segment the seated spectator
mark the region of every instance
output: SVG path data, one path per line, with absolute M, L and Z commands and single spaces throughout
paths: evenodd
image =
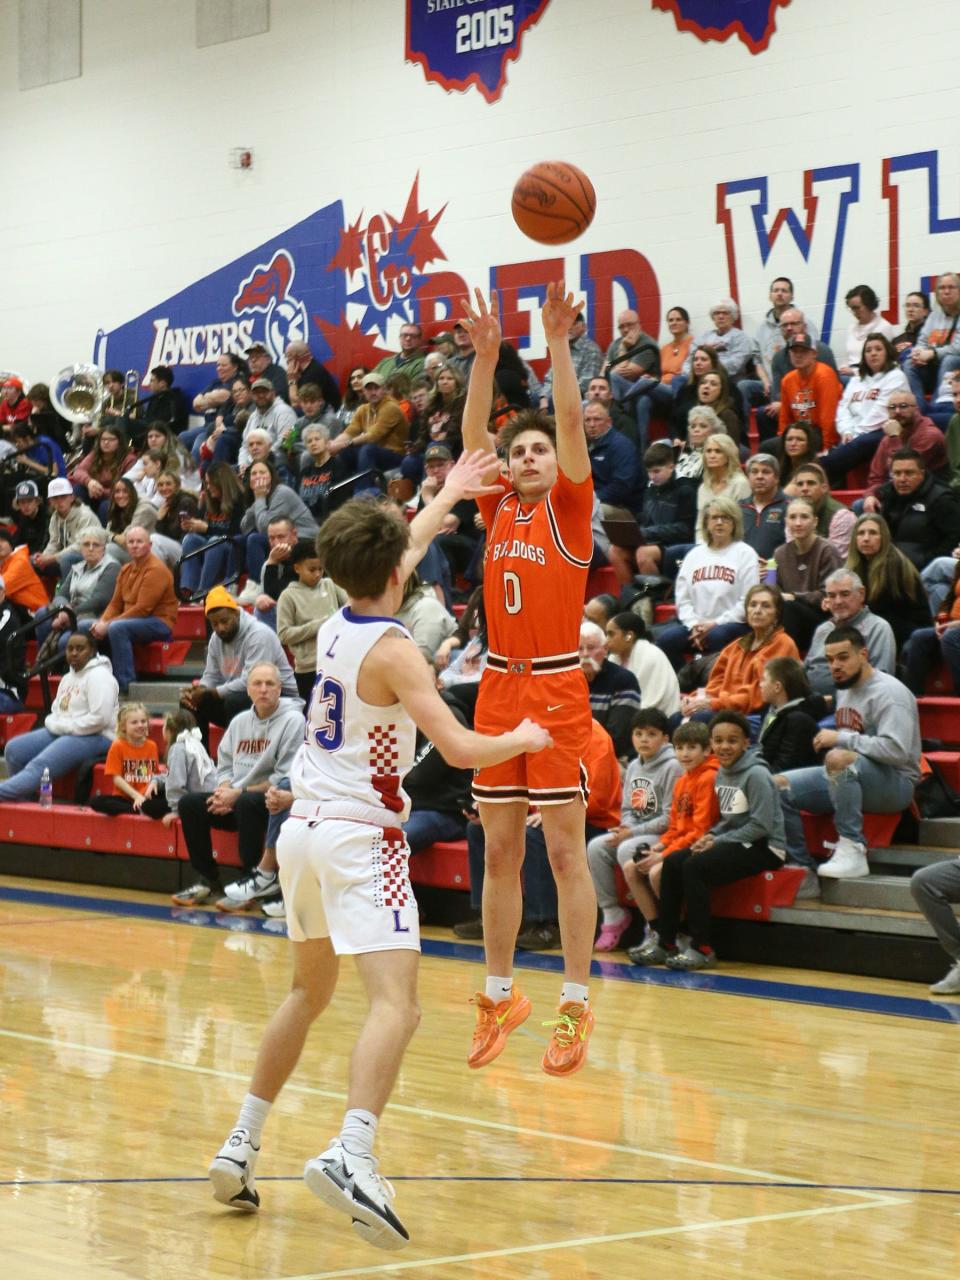
M 0 525 L 0 573 L 4 577 L 6 598 L 8 602 L 31 614 L 45 607 L 48 602 L 47 592 L 31 563 L 28 546 L 24 545 L 14 548 L 10 535 L 4 527 Z
M 196 906 L 220 895 L 222 887 L 218 865 L 212 854 L 211 829 L 238 831 L 238 850 L 243 867 L 257 876 L 247 898 L 276 892 L 277 872 L 265 872 L 260 865 L 268 826 L 267 791 L 287 777 L 304 733 L 304 719 L 299 698 L 292 703 L 283 697 L 284 680 L 278 668 L 270 662 L 257 662 L 251 667 L 246 683 L 247 708 L 232 716 L 218 748 L 215 791 L 186 794 L 179 801 L 178 811 L 192 869 L 197 875 L 196 883 L 173 896 L 174 903 L 183 906 Z
M 31 405 L 30 417 L 39 434 L 53 439 L 62 450 L 68 448 L 73 425 L 58 414 L 51 403 L 49 385 L 44 383 L 36 383 L 29 387 L 26 393 Z
M 747 462 L 746 473 L 751 495 L 740 502 L 744 518 L 744 540 L 762 560 L 769 561 L 785 539 L 785 519 L 787 500 L 779 484 L 779 462 L 772 454 L 756 453 Z
M 301 413 L 294 424 L 278 441 L 278 451 L 282 464 L 292 477 L 299 476 L 304 450 L 303 434 L 309 427 L 316 426 L 322 427 L 329 438 L 329 430 L 336 427 L 336 415 L 323 398 L 322 391 L 314 384 L 306 384 L 301 388 L 300 399 Z
M 897 351 L 901 364 L 905 364 L 908 360 L 931 310 L 929 293 L 922 291 L 912 291 L 905 296 L 904 309 L 905 322 L 903 330 L 892 339 L 893 344 Z
M 253 601 L 255 618 L 276 631 L 276 606 L 282 591 L 297 580 L 290 561 L 291 552 L 298 542 L 297 532 L 291 520 L 285 516 L 271 521 L 267 527 L 268 554 L 260 575 L 260 583 L 250 577 L 239 599 L 241 604 Z
M 632 752 L 631 727 L 634 714 L 641 708 L 639 684 L 632 672 L 610 661 L 607 656 L 606 641 L 603 630 L 594 623 L 584 621 L 580 629 L 579 652 L 580 665 L 587 681 L 592 717 L 611 737 L 617 758 L 626 759 Z
M 782 380 L 794 367 L 790 354 L 789 345 L 792 338 L 801 335 L 808 336 L 814 343 L 817 361 L 836 372 L 836 362 L 831 346 L 817 340 L 816 328 L 806 318 L 800 308 L 790 307 L 781 314 L 779 326 L 784 346 L 773 356 L 771 364 L 770 402 L 758 412 L 758 425 L 760 437 L 763 441 L 770 435 L 777 435 L 782 401 Z
M 93 797 L 89 805 L 94 811 L 109 816 L 129 816 L 141 813 L 150 817 L 162 817 L 166 809 L 162 789 L 158 787 L 159 769 L 159 753 L 156 743 L 151 740 L 149 714 L 142 702 L 127 702 L 119 706 L 115 738 L 109 748 L 104 770 L 105 778 L 113 786 L 110 794 Z
M 777 277 L 771 284 L 769 294 L 771 305 L 754 334 L 753 357 L 751 373 L 756 376 L 740 379 L 739 389 L 743 402 L 743 419 L 748 421 L 752 408 L 766 405 L 770 396 L 773 380 L 772 363 L 776 355 L 783 349 L 785 337 L 781 329 L 781 320 L 785 312 L 792 309 L 794 291 L 792 281 L 786 277 Z M 760 435 L 763 439 L 773 432 L 760 430 Z M 768 423 L 773 415 L 764 415 Z
M 760 583 L 751 587 L 747 593 L 744 607 L 749 633 L 733 641 L 722 649 L 711 669 L 706 687 L 681 696 L 681 712 L 684 718 L 696 718 L 708 723 L 719 710 L 734 710 L 746 716 L 758 715 L 763 705 L 761 678 L 767 662 L 776 657 L 799 658 L 796 644 L 783 628 L 783 603 L 778 587 Z
M 156 495 L 160 502 L 156 509 L 156 523 L 150 539 L 154 553 L 172 570 L 176 568 L 183 553 L 182 541 L 185 533 L 186 521 L 197 516 L 199 508 L 198 496 L 182 489 L 179 473 L 165 470 L 158 475 Z
M 632 513 L 637 503 L 639 482 L 637 452 L 632 443 L 615 430 L 607 410 L 598 402 L 591 402 L 583 409 L 583 422 L 595 492 L 600 501 L 604 519 Z
M 673 444 L 676 460 L 676 476 L 678 480 L 700 481 L 703 470 L 702 448 L 710 435 L 725 434 L 724 426 L 712 408 L 696 405 L 689 411 L 686 433 L 683 439 L 674 439 Z M 658 447 L 662 442 L 657 442 L 649 448 Z
M 951 590 L 960 554 L 960 545 L 947 556 L 937 557 L 926 566 L 921 574 L 921 580 L 926 592 L 931 614 L 935 619 L 944 607 L 944 603 Z
M 129 554 L 126 547 L 127 532 L 134 526 L 144 528 L 151 536 L 157 521 L 157 508 L 150 500 L 139 496 L 130 479 L 122 478 L 115 482 L 111 493 L 105 524 L 108 555 L 122 565 L 129 562 Z M 76 564 L 76 555 L 71 562 Z
M 298 399 L 302 398 L 302 389 L 309 384 L 317 385 L 325 400 L 335 412 L 341 407 L 340 390 L 334 377 L 314 356 L 308 344 L 300 339 L 288 343 L 284 353 L 288 389 L 286 395 L 281 389 L 280 393 L 294 408 L 298 408 Z
M 445 447 L 453 458 L 462 451 L 462 419 L 466 396 L 460 373 L 451 366 L 443 365 L 437 370 L 435 386 L 426 403 L 415 419 L 412 437 L 405 447 L 406 455 L 401 464 L 401 475 L 414 486 L 421 480 L 424 469 L 424 458 L 427 451 L 435 446 Z
M 281 643 L 293 655 L 295 679 L 301 697 L 307 704 L 316 678 L 317 662 L 316 636 L 321 625 L 347 602 L 347 595 L 330 579 L 323 576 L 323 569 L 313 540 L 299 540 L 289 553 L 288 562 L 295 579 L 279 593 L 276 610 L 276 630 Z
M 300 470 L 296 482 L 296 490 L 318 526 L 344 500 L 350 487 L 336 488 L 346 477 L 346 470 L 342 458 L 334 458 L 329 451 L 329 431 L 318 423 L 302 428 L 303 451 L 300 456 Z
M 960 369 L 960 278 L 954 272 L 946 272 L 939 277 L 936 288 L 936 303 L 922 326 L 906 366 L 906 372 L 918 404 L 922 403 L 944 377 Z
M 126 548 L 130 561 L 120 570 L 112 598 L 100 619 L 89 625 L 89 631 L 97 641 L 108 640 L 113 669 L 121 694 L 125 695 L 130 684 L 136 677 L 132 644 L 171 639 L 178 606 L 171 571 L 152 553 L 149 532 L 141 526 L 133 525 L 126 531 Z
M 279 395 L 269 377 L 259 376 L 251 384 L 251 393 L 255 407 L 249 416 L 239 439 L 239 447 L 236 457 L 241 473 L 245 472 L 253 460 L 248 445 L 250 434 L 255 431 L 267 431 L 271 450 L 278 449 L 283 439 L 296 427 L 296 413 Z M 231 460 L 218 457 L 215 450 L 215 460 Z
M 192 491 L 199 491 L 201 479 L 195 459 L 182 445 L 170 428 L 162 422 L 151 422 L 147 427 L 143 449 L 137 461 L 124 475 L 133 482 L 141 496 L 152 497 L 155 489 L 155 480 L 162 470 L 176 471 L 180 476 L 183 487 Z M 155 455 L 149 467 L 145 460 L 149 454 Z
M 693 545 L 696 514 L 696 490 L 692 483 L 677 478 L 673 450 L 666 442 L 656 442 L 648 447 L 642 458 L 648 481 L 641 494 L 637 521 L 643 543 L 632 550 L 612 545 L 607 556 L 622 583 L 629 582 L 637 572 L 644 575 L 656 575 L 662 573 L 666 548 L 687 549 Z
M 879 509 L 889 526 L 892 540 L 920 571 L 937 557 L 949 555 L 960 542 L 960 493 L 939 482 L 936 477 L 928 473 L 923 457 L 914 449 L 901 448 L 891 455 L 891 479 L 876 492 Z
M 631 952 L 631 960 L 646 965 L 666 964 L 669 968 L 684 971 L 715 967 L 716 959 L 712 944 L 711 888 L 782 867 L 785 858 L 783 817 L 777 791 L 765 761 L 751 745 L 747 720 L 735 711 L 720 711 L 710 723 L 711 746 L 720 766 L 715 783 L 721 817 L 705 835 L 686 848 L 674 851 L 662 864 L 657 944 Z M 676 944 L 684 903 L 691 940 L 682 951 Z
M 256 381 L 263 380 L 269 382 L 277 397 L 285 403 L 289 403 L 289 388 L 286 370 L 273 360 L 272 353 L 263 341 L 254 341 L 245 351 L 249 368 L 251 389 Z
M 896 335 L 893 326 L 879 315 L 879 298 L 869 285 L 858 285 L 849 290 L 845 296 L 846 305 L 852 317 L 845 341 L 844 361 L 838 372 L 845 377 L 853 377 L 858 371 L 865 341 L 871 334 L 878 334 L 890 340 Z
M 204 670 L 198 682 L 181 691 L 180 705 L 195 715 L 205 742 L 210 724 L 225 725 L 251 705 L 247 684 L 252 668 L 261 663 L 271 664 L 279 670 L 283 697 L 300 699 L 292 669 L 274 632 L 241 610 L 235 598 L 223 587 L 217 586 L 208 593 L 205 603 L 205 615 L 213 634 L 209 640 Z
M 840 442 L 823 457 L 822 462 L 832 483 L 839 485 L 845 481 L 848 472 L 871 460 L 884 437 L 885 423 L 889 420 L 888 405 L 892 396 L 895 401 L 910 391 L 899 364 L 895 348 L 887 338 L 876 333 L 864 341 L 862 357 L 857 367 L 857 372 L 846 385 L 836 413 L 835 428 Z
M 673 400 L 673 407 L 671 415 L 671 434 L 675 437 L 683 437 L 687 430 L 690 410 L 700 404 L 698 392 L 699 379 L 709 372 L 716 372 L 722 368 L 717 353 L 710 347 L 693 346 L 687 358 L 690 368 L 689 376 L 683 373 L 676 375 L 671 385 Z
M 723 429 L 738 445 L 743 435 L 743 426 L 739 413 L 739 403 L 732 391 L 730 382 L 722 365 L 718 369 L 705 372 L 695 379 L 695 386 L 697 402 L 700 406 L 712 409 L 723 424 Z
M 824 697 L 812 693 L 802 663 L 794 657 L 780 656 L 766 662 L 760 684 L 760 692 L 765 708 L 757 743 L 758 751 L 775 774 L 819 764 L 819 756 L 812 743 L 819 730 L 819 721 L 826 715 Z
M 294 490 L 280 482 L 276 469 L 268 462 L 258 461 L 249 468 L 244 481 L 247 509 L 241 520 L 240 532 L 246 536 L 246 567 L 249 578 L 259 582 L 269 550 L 267 532 L 269 524 L 284 517 L 292 523 L 299 537 L 312 537 L 318 528 L 310 512 Z
M 666 325 L 671 337 L 660 349 L 660 387 L 652 389 L 650 395 L 654 411 L 668 416 L 673 397 L 672 386 L 675 377 L 680 375 L 693 343 L 693 335 L 689 327 L 691 318 L 685 308 L 675 305 L 666 314 Z
M 730 436 L 720 433 L 709 437 L 703 447 L 703 473 L 697 492 L 695 542 L 703 543 L 705 527 L 703 518 L 707 506 L 718 498 L 722 497 L 737 503 L 751 495 L 750 485 L 740 466 L 739 454 L 735 443 Z
M 410 575 L 405 584 L 403 598 L 396 617 L 408 630 L 429 665 L 433 665 L 434 655 L 442 642 L 456 631 L 456 620 L 440 600 L 434 585 L 422 582 L 415 570 Z
M 98 654 L 96 642 L 89 634 L 73 633 L 66 647 L 67 672 L 61 679 L 51 712 L 46 716 L 43 727 L 10 739 L 3 750 L 9 776 L 0 785 L 0 801 L 23 801 L 36 799 L 44 770 L 48 770 L 53 781 L 78 768 L 105 758 L 114 735 L 118 709 L 118 689 L 108 660 Z
M 834 629 L 848 625 L 857 629 L 864 638 L 873 668 L 889 674 L 895 673 L 897 651 L 895 637 L 889 622 L 873 614 L 866 604 L 866 590 L 863 582 L 857 574 L 844 566 L 827 576 L 824 586 L 824 607 L 829 617 L 816 629 L 804 661 L 804 667 L 812 689 L 831 700 L 836 691 L 825 650 L 826 638 Z
M 823 620 L 824 585 L 828 576 L 841 565 L 842 559 L 834 546 L 817 534 L 817 513 L 812 503 L 806 498 L 794 498 L 787 503 L 786 530 L 789 539 L 775 550 L 777 583 L 782 593 L 784 626 L 802 652 L 808 648 L 814 632 Z
M 184 532 L 179 577 L 181 594 L 189 597 L 200 591 L 206 593 L 217 584 L 232 581 L 236 574 L 238 552 L 236 542 L 245 510 L 243 494 L 232 468 L 227 463 L 214 463 L 204 475 L 198 515 L 182 521 Z
M 890 529 L 881 515 L 865 514 L 858 518 L 846 564 L 866 584 L 866 600 L 873 614 L 886 619 L 891 625 L 899 652 L 912 632 L 931 623 L 929 605 L 920 576 L 912 563 L 891 541 Z
M 42 485 L 52 478 L 65 476 L 67 470 L 63 453 L 54 438 L 40 435 L 31 417 L 24 422 L 15 422 L 12 428 L 12 442 L 15 449 L 21 474 L 25 471 Z
M 867 483 L 868 491 L 863 503 L 864 511 L 879 511 L 878 493 L 881 487 L 889 481 L 893 455 L 900 449 L 906 447 L 915 450 L 923 459 L 927 472 L 940 482 L 952 485 L 944 433 L 928 418 L 920 414 L 913 394 L 908 390 L 894 391 L 887 405 L 889 416 L 883 427 L 883 435 L 871 461 Z
M 187 792 L 212 792 L 216 784 L 216 766 L 203 746 L 201 735 L 194 716 L 187 710 L 179 708 L 165 715 L 163 726 L 165 749 L 166 773 L 160 778 L 164 811 L 160 816 L 164 825 L 169 827 L 178 815 L 179 802 Z
M 216 377 L 193 399 L 192 406 L 195 413 L 203 415 L 204 425 L 183 431 L 180 435 L 181 444 L 189 451 L 213 429 L 217 416 L 223 413 L 231 398 L 231 386 L 239 378 L 246 376 L 246 365 L 236 354 L 223 352 L 215 361 Z
M 411 381 L 421 373 L 424 365 L 423 336 L 422 329 L 418 324 L 407 323 L 402 325 L 399 336 L 400 348 L 399 352 L 383 357 L 375 367 L 375 371 L 386 380 L 392 377 L 394 373 L 401 372 Z
M 486 623 L 483 605 L 483 588 L 481 583 L 471 594 L 457 623 L 456 630 L 440 644 L 434 655 L 433 665 L 438 672 L 443 673 L 456 657 L 463 652 L 473 638 L 486 631 Z M 585 618 L 590 603 L 586 603 L 584 610 Z M 486 649 L 486 638 L 482 647 Z
M 37 638 L 43 642 L 52 631 L 58 634 L 58 647 L 64 650 L 75 623 L 87 622 L 91 624 L 103 614 L 113 597 L 121 566 L 117 560 L 106 555 L 106 532 L 98 528 L 85 531 L 81 536 L 80 549 L 81 559 L 71 567 L 50 603 L 36 612 L 35 617 L 44 620 L 37 630 Z M 67 608 L 73 613 L 73 620 L 67 612 Z
M 240 439 L 245 431 L 249 418 L 255 407 L 250 387 L 245 377 L 238 377 L 231 383 L 229 399 L 200 436 L 195 439 L 190 452 L 198 466 L 205 468 L 215 461 L 224 461 L 235 464 Z
M 817 534 L 829 541 L 842 559 L 846 558 L 856 517 L 850 509 L 832 497 L 826 474 L 818 463 L 807 463 L 798 468 L 790 485 L 791 496 L 800 496 L 811 502 L 817 517 Z
M 818 435 L 808 422 L 799 421 L 791 424 L 785 431 L 783 435 L 775 437 L 767 442 L 769 452 L 780 460 L 780 483 L 783 490 L 792 483 L 798 470 L 807 463 L 816 463 L 818 455 Z
M 27 615 L 16 604 L 7 601 L 4 578 L 0 575 L 0 714 L 23 712 L 28 683 L 26 672 L 25 642 L 21 637 L 14 638 L 25 622 Z
M 108 502 L 115 482 L 137 462 L 136 454 L 129 448 L 125 435 L 119 426 L 105 426 L 98 432 L 92 450 L 81 458 L 68 476 L 78 494 L 96 510 L 99 504 Z
M 917 697 L 925 695 L 928 678 L 941 660 L 946 667 L 956 694 L 960 695 L 960 592 L 957 587 L 960 574 L 960 559 L 949 557 L 953 572 L 945 596 L 937 596 L 937 615 L 934 623 L 916 628 L 909 637 L 903 650 L 904 682 Z
M 590 401 L 597 401 L 603 404 L 610 414 L 615 428 L 636 444 L 638 437 L 635 417 L 621 406 L 613 397 L 609 381 L 606 377 L 599 375 L 590 380 L 583 402 L 584 408 Z
M 659 891 L 664 860 L 675 851 L 686 848 L 705 835 L 721 817 L 714 783 L 719 764 L 710 753 L 710 736 L 707 726 L 695 720 L 680 725 L 673 734 L 674 751 L 683 772 L 675 782 L 668 824 L 660 839 L 635 855 L 631 882 L 634 900 L 644 919 L 644 937 L 641 943 L 629 949 L 628 956 L 633 963 L 643 964 L 648 954 L 659 945 Z
M 587 390 L 591 380 L 599 374 L 604 361 L 604 354 L 596 343 L 588 336 L 585 318 L 582 312 L 577 315 L 569 333 L 569 343 L 575 371 L 582 396 L 586 396 Z M 552 401 L 552 390 L 553 370 L 551 366 L 547 372 L 543 380 L 539 404 L 542 409 L 548 409 Z
M 912 693 L 896 678 L 872 667 L 864 638 L 855 626 L 833 628 L 826 638 L 825 649 L 831 675 L 836 687 L 836 729 L 820 729 L 814 741 L 814 749 L 827 752 L 822 766 L 790 771 L 778 776 L 789 860 L 829 879 L 856 878 L 870 874 L 863 828 L 863 813 L 900 813 L 910 805 L 920 774 L 921 741 L 917 703 Z M 833 813 L 838 838 L 831 858 L 818 867 L 807 848 L 800 812 Z
M 617 318 L 618 337 L 609 346 L 601 368 L 596 371 L 609 380 L 614 398 L 621 403 L 630 399 L 631 394 L 642 387 L 645 379 L 660 379 L 659 350 L 653 339 L 643 331 L 638 313 L 630 308 L 621 312 Z
M 820 433 L 820 446 L 830 450 L 838 443 L 835 426 L 836 412 L 843 391 L 836 372 L 826 364 L 819 361 L 817 345 L 809 335 L 801 332 L 790 339 L 787 348 L 792 369 L 782 378 L 778 433 L 782 435 L 791 424 L 801 421 L 808 423 Z
M 18 377 L 11 375 L 4 380 L 0 386 L 0 424 L 4 437 L 9 438 L 14 424 L 18 422 L 25 422 L 32 412 L 32 406 L 28 397 L 24 395 L 23 383 Z
M 358 366 L 350 370 L 347 380 L 346 387 L 341 404 L 336 411 L 336 415 L 339 428 L 344 428 L 348 426 L 356 412 L 365 402 L 363 390 L 364 379 L 369 370 L 363 366 Z
M 31 557 L 39 553 L 47 543 L 48 518 L 45 505 L 41 498 L 37 484 L 30 479 L 18 483 L 14 491 L 12 516 L 7 526 L 10 532 L 15 546 L 26 545 Z
M 631 672 L 636 678 L 640 691 L 641 704 L 646 709 L 655 708 L 670 717 L 680 710 L 680 693 L 676 675 L 668 659 L 661 649 L 646 638 L 646 628 L 642 619 L 635 613 L 625 611 L 616 613 L 607 623 L 605 629 L 607 648 L 611 660 Z
M 411 854 L 416 854 L 438 841 L 457 841 L 466 838 L 467 813 L 474 808 L 471 791 L 473 770 L 450 766 L 429 740 L 418 729 L 416 754 L 413 766 L 404 779 L 403 786 L 410 800 L 410 812 L 403 828 Z M 462 727 L 471 730 L 472 721 L 462 703 L 454 696 L 445 695 L 441 691 L 441 697 Z
M 698 347 L 708 346 L 715 352 L 729 379 L 733 381 L 743 376 L 752 364 L 753 356 L 753 341 L 743 330 L 735 327 L 740 317 L 739 308 L 733 299 L 727 298 L 715 303 L 709 313 L 715 327 L 695 340 Z M 690 375 L 692 363 L 685 363 L 683 373 Z
M 666 626 L 656 640 L 678 670 L 688 649 L 704 654 L 716 652 L 747 631 L 744 612 L 746 593 L 759 579 L 757 556 L 742 540 L 742 513 L 738 505 L 727 496 L 709 500 L 701 516 L 701 533 L 705 541 L 685 556 L 678 573 L 675 592 L 677 621 Z M 714 437 L 708 443 L 708 448 L 724 437 Z
M 627 768 L 623 783 L 620 822 L 618 826 L 593 838 L 587 846 L 588 863 L 602 917 L 601 929 L 594 945 L 596 952 L 615 951 L 631 922 L 631 913 L 619 903 L 614 869 L 619 865 L 635 901 L 642 893 L 634 856 L 654 845 L 667 828 L 675 783 L 681 772 L 669 735 L 667 717 L 660 709 L 643 707 L 633 718 L 632 739 L 636 755 Z
M 150 370 L 148 384 L 149 395 L 137 401 L 127 416 L 134 438 L 144 435 L 150 422 L 159 422 L 169 427 L 174 434 L 178 434 L 186 428 L 188 423 L 188 407 L 182 392 L 174 386 L 174 373 L 171 367 L 159 365 Z
M 330 451 L 334 456 L 343 453 L 345 465 L 352 471 L 380 470 L 398 467 L 402 464 L 409 433 L 407 420 L 399 405 L 385 394 L 384 380 L 376 373 L 364 374 L 363 385 L 364 402 L 354 413 L 345 429 L 330 442 Z
M 441 530 L 433 541 L 447 558 L 452 575 L 466 575 L 476 556 L 478 543 L 482 535 L 482 527 L 478 523 L 478 510 L 475 501 L 464 499 L 458 502 L 445 517 Z M 454 464 L 453 454 L 445 445 L 436 444 L 428 447 L 423 456 L 426 477 L 423 482 L 414 509 L 418 511 L 429 504 L 441 490 Z

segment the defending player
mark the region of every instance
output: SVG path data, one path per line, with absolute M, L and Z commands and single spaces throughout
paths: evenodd
M 318 672 L 309 708 L 305 740 L 292 765 L 291 784 L 295 800 L 277 846 L 294 970 L 291 992 L 268 1025 L 238 1122 L 208 1170 L 217 1200 L 248 1212 L 260 1206 L 253 1172 L 269 1108 L 297 1063 L 311 1024 L 329 1002 L 336 985 L 339 955 L 354 954 L 370 1007 L 352 1054 L 346 1112 L 339 1136 L 304 1168 L 307 1186 L 326 1203 L 350 1216 L 359 1236 L 382 1249 L 401 1249 L 410 1237 L 393 1210 L 394 1190 L 378 1173 L 372 1151 L 378 1119 L 390 1095 L 405 1049 L 419 1021 L 416 985 L 419 950 L 418 910 L 408 876 L 408 850 L 400 827 L 410 808 L 401 783 L 413 760 L 417 725 L 455 767 L 494 765 L 521 752 L 536 752 L 551 744 L 547 731 L 527 720 L 495 738 L 464 730 L 438 696 L 432 677 L 409 632 L 391 616 L 400 606 L 404 584 L 451 507 L 460 499 L 492 494 L 481 478 L 495 460 L 487 453 L 461 457 L 438 496 L 409 526 L 373 502 L 352 501 L 326 519 L 318 536 L 318 553 L 329 575 L 348 592 L 350 604 L 325 623 L 318 634 Z
M 531 716 L 550 730 L 555 749 L 541 757 L 527 756 L 479 769 L 473 788 L 486 838 L 483 923 L 487 968 L 486 991 L 476 995 L 477 1021 L 468 1061 L 470 1067 L 483 1067 L 501 1053 L 508 1034 L 528 1017 L 531 1002 L 512 984 L 514 946 L 522 916 L 521 869 L 528 802 L 539 805 L 550 862 L 557 885 L 565 974 L 558 1012 L 541 1066 L 550 1075 L 568 1075 L 582 1067 L 593 1022 L 587 986 L 596 919 L 596 899 L 585 851 L 586 758 L 591 740 L 591 716 L 587 687 L 578 659 L 579 630 L 592 547 L 591 523 L 593 490 L 578 383 L 570 353 L 568 333 L 580 308 L 559 284 L 550 286 L 541 315 L 553 366 L 555 421 L 541 411 L 522 412 L 499 433 L 513 488 L 501 497 L 485 496 L 477 500 L 487 531 L 483 580 L 490 652 L 478 695 L 474 727 L 487 734 L 501 731 L 515 713 Z M 469 450 L 491 446 L 488 426 L 501 334 L 496 296 L 486 305 L 478 290 L 476 311 L 466 310 L 475 353 L 463 422 L 463 440 Z

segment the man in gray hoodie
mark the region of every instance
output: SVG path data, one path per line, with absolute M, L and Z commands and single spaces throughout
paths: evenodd
M 784 823 L 778 793 L 766 762 L 750 744 L 750 727 L 745 717 L 735 711 L 720 711 L 710 723 L 711 748 L 720 765 L 715 784 L 721 817 L 711 830 L 688 849 L 677 850 L 663 860 L 657 937 L 630 955 L 635 962 L 646 965 L 666 964 L 668 968 L 687 971 L 715 967 L 716 959 L 711 940 L 710 890 L 715 887 L 783 866 L 785 855 Z M 679 951 L 675 941 L 685 900 L 691 938 L 689 946 Z
M 900 813 L 910 804 L 920 775 L 921 738 L 916 698 L 899 680 L 872 667 L 863 635 L 852 625 L 836 626 L 825 638 L 825 655 L 836 690 L 836 729 L 821 729 L 814 740 L 814 749 L 827 751 L 823 766 L 789 771 L 778 777 L 790 861 L 833 879 L 856 878 L 870 874 L 863 828 L 863 812 Z M 833 813 L 838 837 L 832 857 L 818 867 L 807 848 L 800 811 Z
M 287 777 L 295 753 L 303 741 L 304 723 L 301 700 L 283 698 L 280 673 L 272 662 L 255 663 L 248 676 L 247 687 L 252 707 L 232 717 L 218 750 L 215 791 L 188 793 L 179 800 L 178 811 L 192 866 L 198 876 L 198 882 L 173 896 L 175 904 L 189 906 L 206 902 L 220 891 L 219 869 L 212 853 L 211 828 L 239 831 L 238 851 L 243 865 L 259 879 L 248 899 L 276 891 L 276 872 L 255 871 L 261 860 L 269 815 L 266 803 L 266 792 Z

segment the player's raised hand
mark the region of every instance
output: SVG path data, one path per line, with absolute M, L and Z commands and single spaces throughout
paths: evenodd
M 499 471 L 500 463 L 497 454 L 484 450 L 477 450 L 469 452 L 464 451 L 446 477 L 443 488 L 449 495 L 459 495 L 455 500 L 475 498 L 479 496 L 500 494 L 505 491 L 506 485 L 498 481 L 494 483 L 484 483 L 484 479 Z
M 576 302 L 574 294 L 565 292 L 565 284 L 561 281 L 548 284 L 547 297 L 541 312 L 543 327 L 548 340 L 566 338 L 578 315 L 583 310 L 584 301 Z
M 477 356 L 482 358 L 498 356 L 502 335 L 500 323 L 498 295 L 492 291 L 488 304 L 480 290 L 475 289 L 476 308 L 471 308 L 468 302 L 463 302 L 464 318 L 461 322 L 469 332 Z
M 536 753 L 544 749 L 554 747 L 553 739 L 548 731 L 526 717 L 517 727 L 514 732 L 520 738 L 522 745 L 522 752 L 527 753 Z

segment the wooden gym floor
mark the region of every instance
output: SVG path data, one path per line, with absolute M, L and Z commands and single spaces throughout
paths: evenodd
M 463 1062 L 473 1020 L 468 998 L 481 980 L 480 951 L 436 930 L 425 944 L 421 988 L 424 1018 L 379 1135 L 383 1172 L 394 1181 L 412 1244 L 398 1255 L 372 1250 L 304 1189 L 299 1172 L 339 1128 L 347 1058 L 363 1003 L 353 967 L 346 963 L 335 1004 L 316 1027 L 302 1064 L 269 1119 L 257 1174 L 264 1206 L 258 1217 L 236 1215 L 212 1201 L 204 1169 L 233 1122 L 265 1020 L 287 987 L 287 943 L 250 918 L 170 911 L 158 896 L 0 879 L 0 1115 L 0 1237 L 10 1280 L 266 1280 L 407 1275 L 422 1280 L 584 1280 L 612 1276 L 663 1276 L 675 1280 L 805 1280 L 810 1277 L 943 1279 L 960 1273 L 960 1122 L 956 1090 L 960 1003 L 930 1001 L 920 986 L 742 966 L 696 976 L 645 973 L 608 961 L 591 987 L 598 1021 L 587 1069 L 569 1081 L 552 1081 L 538 1070 L 548 1016 L 559 989 L 556 955 L 536 957 L 520 976 L 536 1011 L 491 1069 L 470 1073 Z

